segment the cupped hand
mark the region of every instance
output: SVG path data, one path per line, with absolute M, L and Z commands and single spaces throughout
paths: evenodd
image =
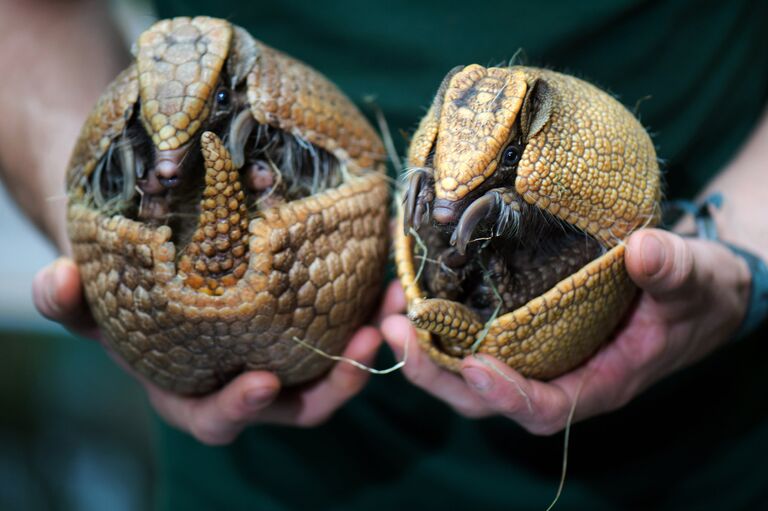
M 346 363 L 337 363 L 325 377 L 298 389 L 281 389 L 279 380 L 274 374 L 264 371 L 254 371 L 243 373 L 219 390 L 203 397 L 183 397 L 161 389 L 133 371 L 115 355 L 114 358 L 142 383 L 155 410 L 170 424 L 189 433 L 201 442 L 212 445 L 226 444 L 234 440 L 246 426 L 256 423 L 270 423 L 309 427 L 323 422 L 337 409 L 361 390 L 368 378 L 368 373 Z M 84 300 L 78 268 L 70 258 L 60 258 L 37 274 L 33 283 L 33 294 L 35 305 L 44 316 L 60 323 L 77 334 L 100 340 L 99 331 Z M 376 328 L 368 326 L 359 329 L 352 337 L 342 356 L 370 365 L 382 341 L 381 335 Z M 391 292 L 386 295 L 378 315 L 379 319 L 404 308 L 401 295 Z
M 717 348 L 732 336 L 744 316 L 749 293 L 750 273 L 744 261 L 722 245 L 714 242 L 684 238 L 672 233 L 655 229 L 645 229 L 635 233 L 628 239 L 625 260 L 629 275 L 641 290 L 641 296 L 626 321 L 611 340 L 585 364 L 571 372 L 547 382 L 528 379 L 488 355 L 469 356 L 462 362 L 460 375 L 441 369 L 415 346 L 415 331 L 405 315 L 395 315 L 385 319 L 381 326 L 385 339 L 396 354 L 403 353 L 406 343 L 412 343 L 404 373 L 413 383 L 447 403 L 465 416 L 478 417 L 500 414 L 513 420 L 534 434 L 552 434 L 564 428 L 576 399 L 574 419 L 579 420 L 614 410 L 624 405 L 645 389 L 673 371 L 692 364 Z

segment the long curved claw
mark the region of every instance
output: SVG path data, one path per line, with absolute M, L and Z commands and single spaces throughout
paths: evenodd
M 404 231 L 405 235 L 408 235 L 411 228 L 418 228 L 414 226 L 414 221 L 417 217 L 416 212 L 418 198 L 424 179 L 423 171 L 418 170 L 413 173 L 409 179 L 404 202 L 405 203 L 404 214 Z
M 461 303 L 446 299 L 432 298 L 413 303 L 408 313 L 408 317 L 416 327 L 427 331 L 439 337 L 444 347 L 449 353 L 458 354 L 472 347 L 479 333 L 485 326 L 478 316 L 470 309 Z
M 120 139 L 110 145 L 106 153 L 98 163 L 93 173 L 92 181 L 92 192 L 95 204 L 100 208 L 105 207 L 121 207 L 122 203 L 130 200 L 134 196 L 136 183 L 135 170 L 135 157 L 134 150 L 126 136 L 122 135 Z M 113 163 L 113 154 L 116 149 L 119 165 L 118 171 L 122 178 L 121 182 L 117 180 L 117 176 L 111 167 Z M 102 186 L 106 187 L 107 196 L 105 196 Z M 106 177 L 103 172 L 107 172 Z M 106 179 L 106 183 L 101 182 Z M 119 185 L 120 190 L 116 190 Z
M 249 109 L 245 109 L 237 115 L 230 126 L 227 144 L 231 157 L 235 169 L 241 169 L 245 162 L 245 156 L 244 152 L 247 141 L 256 125 L 255 119 Z
M 127 136 L 122 134 L 119 144 L 119 156 L 121 169 L 123 176 L 123 188 L 121 196 L 121 200 L 126 201 L 130 200 L 133 196 L 135 192 L 136 182 L 136 174 L 137 170 L 136 163 L 135 151 Z
M 407 236 L 411 228 L 418 231 L 428 211 L 429 204 L 432 200 L 433 196 L 432 184 L 433 180 L 431 169 L 425 168 L 421 168 L 414 170 L 409 180 L 406 195 L 404 199 L 405 206 L 404 217 L 404 231 Z
M 484 195 L 470 204 L 463 213 L 450 239 L 450 244 L 455 247 L 458 252 L 463 255 L 466 253 L 466 247 L 470 243 L 472 235 L 480 223 L 488 217 L 498 213 L 499 209 L 499 200 L 497 192 L 489 192 Z
M 135 170 L 135 175 L 136 179 L 141 180 L 145 179 L 146 173 L 146 167 L 143 161 L 139 158 L 140 159 L 136 159 Z
M 106 200 L 103 195 L 101 189 L 102 174 L 106 165 L 104 157 L 97 164 L 93 172 L 92 183 L 92 193 L 95 203 L 98 208 L 102 208 L 106 204 Z

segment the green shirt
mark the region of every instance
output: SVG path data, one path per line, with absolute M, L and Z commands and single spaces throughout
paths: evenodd
M 250 31 L 255 37 L 318 68 L 360 105 L 365 96 L 374 95 L 395 134 L 414 129 L 446 71 L 459 64 L 503 64 L 517 53 L 517 62 L 550 67 L 583 77 L 615 93 L 649 128 L 663 163 L 667 197 L 691 196 L 730 159 L 754 126 L 768 98 L 768 4 L 760 1 L 705 2 L 680 0 L 666 2 L 633 0 L 472 2 L 404 1 L 259 2 L 171 0 L 158 3 L 161 17 L 204 14 L 230 19 Z M 351 510 L 436 509 L 544 509 L 553 497 L 560 474 L 562 436 L 536 438 L 505 419 L 467 420 L 406 382 L 401 375 L 373 377 L 367 388 L 322 427 L 309 430 L 262 426 L 250 428 L 231 447 L 208 448 L 158 421 L 161 508 L 171 509 L 347 509 Z M 717 509 L 760 508 L 768 499 L 768 386 L 761 378 L 768 370 L 765 331 L 752 339 L 725 347 L 701 363 L 662 381 L 621 410 L 573 426 L 569 470 L 564 494 L 556 509 Z M 392 359 L 384 355 L 378 363 L 386 366 Z

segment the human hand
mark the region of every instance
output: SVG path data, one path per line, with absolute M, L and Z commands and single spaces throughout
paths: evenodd
M 319 424 L 331 416 L 333 412 L 361 390 L 370 375 L 349 364 L 339 363 L 323 378 L 300 388 L 281 390 L 280 383 L 274 374 L 264 371 L 251 371 L 242 374 L 214 393 L 201 397 L 183 397 L 161 389 L 133 371 L 117 357 L 113 355 L 116 360 L 142 383 L 154 408 L 168 423 L 190 434 L 203 443 L 214 445 L 228 444 L 246 427 L 255 423 L 270 423 L 309 427 Z M 101 340 L 98 329 L 85 302 L 77 266 L 69 258 L 60 258 L 37 274 L 33 283 L 34 304 L 44 316 L 60 323 L 72 331 L 86 337 Z M 370 364 L 382 340 L 377 328 L 367 326 L 359 329 L 352 337 L 343 355 L 364 364 Z M 400 294 L 387 293 L 378 317 L 392 314 L 404 307 Z
M 498 414 L 508 417 L 534 434 L 553 434 L 566 426 L 573 403 L 577 399 L 574 420 L 584 419 L 620 408 L 645 389 L 670 373 L 694 363 L 728 340 L 737 328 L 745 313 L 749 292 L 750 274 L 745 262 L 721 244 L 703 240 L 685 239 L 675 234 L 655 229 L 645 229 L 634 234 L 628 239 L 625 260 L 629 275 L 641 290 L 641 297 L 611 341 L 582 366 L 549 382 L 528 379 L 492 357 L 485 355 L 466 357 L 461 365 L 461 375 L 439 368 L 419 349 L 411 349 L 403 372 L 411 382 L 449 404 L 460 413 L 470 417 L 480 417 Z M 406 316 L 396 315 L 383 320 L 382 329 L 385 339 L 396 354 L 403 353 L 405 344 L 415 342 L 415 331 Z

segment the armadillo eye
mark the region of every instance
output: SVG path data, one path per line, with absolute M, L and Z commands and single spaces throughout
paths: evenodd
M 522 153 L 522 147 L 516 143 L 512 143 L 505 148 L 502 157 L 502 166 L 506 167 L 510 167 L 518 163 L 521 157 Z
M 216 93 L 215 100 L 218 105 L 224 107 L 229 106 L 230 102 L 230 96 L 229 92 L 225 89 L 219 89 Z

